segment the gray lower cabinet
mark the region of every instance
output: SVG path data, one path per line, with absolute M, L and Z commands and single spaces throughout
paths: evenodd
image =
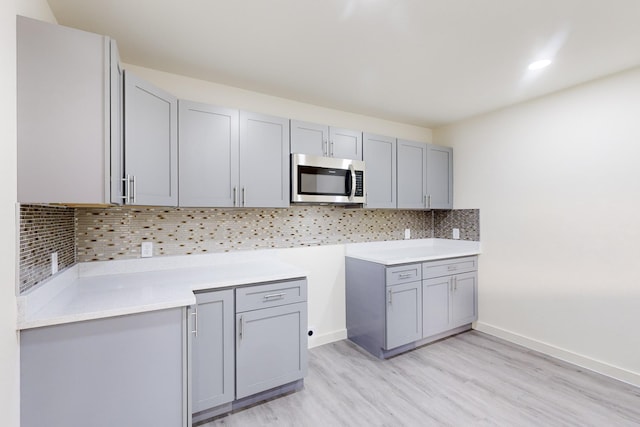
M 234 289 L 196 293 L 197 304 L 193 312 L 194 316 L 194 326 L 192 332 L 191 370 L 192 412 L 197 413 L 233 401 L 235 396 L 234 329 Z
M 123 179 L 124 185 L 123 196 L 124 203 L 133 205 L 178 206 L 178 123 L 177 98 L 124 69 L 124 164 Z
M 306 279 L 240 288 L 236 290 L 236 398 L 240 399 L 302 379 L 307 373 L 307 324 Z
M 362 132 L 351 130 L 332 127 L 325 125 L 294 120 L 291 120 L 291 153 L 296 153 L 320 156 L 359 160 L 363 160 L 362 141 Z
M 115 188 L 111 187 L 110 165 L 111 148 L 119 149 L 121 136 L 119 129 L 120 111 L 119 61 L 115 41 L 104 36 L 19 16 L 16 23 L 17 54 L 17 200 L 21 203 L 109 204 L 112 200 L 111 190 L 119 191 L 119 180 Z M 113 202 L 120 202 L 115 194 Z
M 477 256 L 471 256 L 418 263 L 390 266 L 348 257 L 346 259 L 346 314 L 348 338 L 377 357 L 385 358 L 471 327 L 471 323 L 477 319 Z
M 97 427 L 130 426 L 136 425 L 165 427 L 186 426 L 190 424 L 187 401 L 187 319 L 185 307 L 25 330 L 21 332 L 21 427 L 83 427 L 89 425 Z
M 363 157 L 366 169 L 366 186 L 367 190 L 366 199 L 366 208 L 397 208 L 396 193 L 396 160 L 397 144 L 395 138 L 364 133 L 363 136 Z

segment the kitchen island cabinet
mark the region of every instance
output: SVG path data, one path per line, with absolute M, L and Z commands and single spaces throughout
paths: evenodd
M 21 332 L 21 426 L 26 427 L 83 427 L 89 425 L 97 427 L 125 426 L 129 425 L 171 427 L 191 425 L 187 402 L 187 351 L 188 343 L 186 308 L 175 308 L 137 314 L 30 329 Z

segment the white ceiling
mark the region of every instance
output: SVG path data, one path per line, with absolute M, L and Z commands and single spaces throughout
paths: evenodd
M 435 127 L 532 98 L 640 65 L 640 0 L 107 0 L 48 0 L 60 24 L 108 35 L 116 39 L 124 62 L 239 87 L 309 103 L 427 127 Z M 529 62 L 544 57 L 555 58 L 551 67 L 535 72 L 526 71 Z

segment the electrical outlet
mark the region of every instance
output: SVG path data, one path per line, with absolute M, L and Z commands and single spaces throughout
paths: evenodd
M 411 233 L 409 228 L 407 228 L 406 230 L 405 228 L 404 234 L 404 238 L 406 239 L 410 239 L 410 237 Z
M 52 275 L 57 273 L 59 268 L 58 263 L 58 252 L 53 252 L 51 255 L 51 273 Z
M 141 256 L 142 258 L 151 257 L 153 256 L 153 243 L 151 242 L 142 242 L 141 247 Z
M 453 239 L 460 239 L 460 230 L 457 228 L 453 228 L 453 232 L 452 235 Z

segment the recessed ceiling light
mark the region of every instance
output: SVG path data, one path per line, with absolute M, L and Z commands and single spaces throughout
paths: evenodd
M 531 63 L 528 67 L 529 70 L 536 70 L 544 68 L 551 64 L 552 61 L 549 59 L 542 59 L 544 60 L 539 60 Z

